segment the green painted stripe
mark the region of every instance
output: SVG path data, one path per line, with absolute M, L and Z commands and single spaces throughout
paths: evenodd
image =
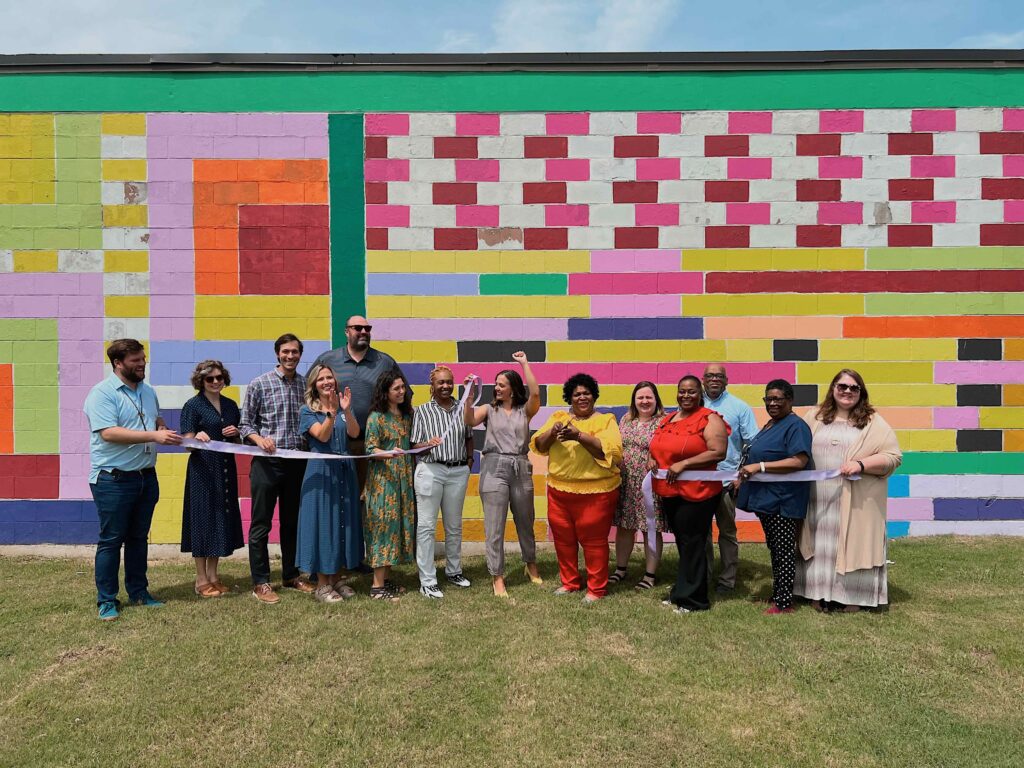
M 354 314 L 366 314 L 366 255 L 364 221 L 363 134 L 363 116 L 359 114 L 331 114 L 328 119 L 330 165 L 329 169 L 331 246 L 331 313 L 332 343 L 337 346 L 344 337 L 345 319 Z
M 1024 268 L 1024 248 L 1015 247 L 982 246 L 976 247 L 931 248 L 868 248 L 867 253 L 867 270 L 963 269 L 1015 269 Z
M 1006 474 L 1017 475 L 1024 474 L 1024 453 L 955 453 L 951 452 L 917 453 L 912 452 L 903 454 L 903 461 L 896 474 L 906 475 L 923 474 L 927 475 L 946 474 Z
M 480 295 L 568 295 L 568 274 L 538 273 L 503 273 L 501 274 L 480 274 Z
M 806 109 L 924 107 L 1012 106 L 1022 104 L 1024 69 L 867 69 L 863 70 L 683 72 L 246 72 L 174 73 L 160 72 L 0 74 L 0 110 L 19 111 L 329 111 L 362 112 L 369 111 L 620 110 Z

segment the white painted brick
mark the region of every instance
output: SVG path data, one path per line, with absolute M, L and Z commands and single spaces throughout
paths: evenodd
M 148 250 L 149 230 L 144 228 L 104 228 L 103 233 L 103 249 L 108 250 Z
M 796 200 L 796 185 L 793 180 L 765 179 L 749 180 L 749 202 L 788 202 Z
M 980 224 L 958 222 L 953 224 L 939 224 L 933 225 L 933 246 L 977 246 L 980 242 Z
M 409 132 L 411 136 L 455 136 L 455 118 L 454 114 L 438 113 L 411 113 L 409 121 Z
M 854 134 L 842 134 L 841 139 L 841 152 L 844 155 L 857 156 L 888 155 L 888 138 L 887 134 L 863 133 Z
M 757 157 L 793 157 L 796 153 L 796 137 L 792 135 L 774 134 L 754 134 L 749 137 L 749 155 Z
M 704 227 L 698 226 L 659 227 L 659 248 L 704 248 Z
M 716 135 L 725 134 L 728 129 L 728 118 L 727 113 L 719 111 L 705 111 L 703 112 L 685 112 L 682 116 L 682 133 L 700 135 Z
M 887 201 L 889 197 L 888 180 L 884 179 L 841 179 L 841 200 L 855 202 L 880 202 Z
M 946 132 L 944 133 L 934 133 L 933 138 L 933 152 L 937 155 L 978 155 L 980 151 L 980 141 L 978 132 Z
M 546 164 L 544 159 L 500 159 L 499 163 L 500 167 L 500 178 L 505 181 L 520 182 L 540 182 L 546 180 Z
M 126 273 L 112 273 L 103 273 L 103 285 L 104 295 L 126 295 Z
M 615 239 L 613 227 L 590 226 L 588 227 L 569 227 L 568 232 L 568 249 L 610 249 L 614 248 Z
M 750 227 L 750 247 L 755 248 L 796 248 L 796 225 L 755 225 Z
M 636 180 L 636 163 L 634 158 L 601 158 L 590 161 L 591 180 L 597 181 L 630 180 Z
M 147 157 L 147 136 L 122 136 L 122 148 L 123 156 L 127 158 L 143 158 Z M 143 339 L 149 337 L 139 337 Z
M 659 153 L 661 157 L 704 157 L 704 139 L 703 135 L 684 134 L 682 135 L 661 135 L 659 143 Z
M 888 225 L 892 220 L 891 202 L 886 201 L 874 201 L 864 205 L 863 210 L 864 221 L 869 225 L 879 226 Z
M 714 157 L 710 158 L 681 158 L 681 179 L 722 180 L 727 178 L 727 158 L 721 157 Z
M 434 182 L 455 182 L 455 159 L 412 159 L 409 163 L 409 179 L 413 181 Z
M 13 251 L 11 250 L 4 249 L 0 251 L 0 273 L 8 273 L 13 271 Z
M 163 385 L 154 385 L 153 387 L 157 394 L 160 404 L 163 409 L 180 409 L 191 397 L 195 395 L 195 390 L 189 386 Z M 107 334 L 106 338 L 117 338 Z M 148 338 L 148 336 L 144 336 L 136 338 Z
M 820 125 L 819 113 L 815 111 L 792 110 L 788 111 L 777 111 L 773 117 L 773 130 L 780 134 L 791 134 L 818 133 Z
M 590 206 L 590 225 L 608 227 L 621 226 L 635 226 L 635 208 L 633 204 L 595 204 Z
M 414 228 L 426 227 L 431 228 L 450 228 L 456 226 L 456 207 L 452 205 L 411 205 L 410 209 L 410 226 Z
M 936 200 L 976 200 L 981 198 L 981 188 L 982 184 L 980 178 L 936 178 L 934 182 L 934 196 Z
M 125 274 L 125 291 L 126 295 L 147 295 L 150 291 L 149 272 L 143 273 L 129 272 Z
M 124 182 L 120 181 L 113 182 L 103 181 L 101 184 L 101 200 L 103 205 L 125 205 Z
M 790 180 L 807 179 L 818 179 L 818 157 L 802 157 L 777 158 L 773 160 L 772 167 L 773 178 Z
M 842 225 L 841 230 L 841 242 L 843 247 L 886 247 L 888 243 L 888 236 L 887 227 L 883 226 L 859 225 Z
M 608 136 L 625 135 L 635 135 L 637 131 L 637 120 L 635 112 L 592 112 L 589 118 L 589 131 L 591 135 L 604 135 Z
M 396 228 L 389 230 L 389 249 L 394 250 L 434 250 L 433 230 L 428 228 Z
M 103 135 L 101 138 L 101 157 L 113 159 L 125 157 L 123 146 L 122 137 L 114 135 Z
M 1003 123 L 1002 118 L 1002 109 L 984 108 L 965 108 L 956 110 L 956 126 L 958 131 L 1001 131 Z
M 568 136 L 568 156 L 572 158 L 614 158 L 614 137 L 609 135 L 590 135 L 588 136 Z
M 864 158 L 862 168 L 863 178 L 872 179 L 898 179 L 910 177 L 911 167 L 911 160 L 909 156 L 869 156 Z
M 516 135 L 521 136 L 546 135 L 546 119 L 544 113 L 502 113 L 499 118 L 501 135 L 506 136 Z
M 516 227 L 533 228 L 545 226 L 545 210 L 543 205 L 509 205 L 502 206 L 499 212 L 499 226 L 504 227 Z
M 59 250 L 58 255 L 58 271 L 63 273 L 104 272 L 104 253 L 100 250 Z
M 911 201 L 890 201 L 888 204 L 890 219 L 889 223 L 899 225 L 908 224 L 912 224 L 912 218 Z M 865 215 L 869 221 L 874 215 L 872 211 L 868 211 Z
M 680 205 L 680 223 L 684 226 L 720 226 L 726 224 L 726 205 L 722 203 L 694 203 Z
M 388 158 L 409 159 L 434 158 L 434 143 L 432 137 L 422 136 L 393 136 L 387 138 Z
M 125 318 L 126 338 L 145 339 L 150 339 L 150 318 L 133 318 Z
M 976 223 L 980 224 L 991 223 L 1002 223 L 1004 219 L 1004 206 L 1002 200 L 959 200 L 957 204 L 957 222 L 962 223 Z
M 504 181 L 506 182 L 480 182 L 477 186 L 477 200 L 479 205 L 522 205 L 522 183 Z
M 956 176 L 962 178 L 988 178 L 1001 177 L 1003 173 L 1003 157 L 999 155 L 967 155 L 956 158 Z
M 705 200 L 704 181 L 687 179 L 685 180 L 669 180 L 659 182 L 658 202 L 701 202 Z
M 566 181 L 567 203 L 573 204 L 594 203 L 611 203 L 613 199 L 613 185 L 605 181 Z
M 483 136 L 478 138 L 478 154 L 480 158 L 522 158 L 524 154 L 524 140 L 522 136 Z
M 428 205 L 432 203 L 433 197 L 432 184 L 428 182 L 388 182 L 388 198 L 389 204 L 402 205 Z
M 911 131 L 911 109 L 869 109 L 864 111 L 864 133 L 905 133 Z
M 817 224 L 818 202 L 778 202 L 771 205 L 771 220 L 774 225 L 802 225 Z
M 103 323 L 104 329 L 104 335 L 106 339 L 111 339 L 124 338 L 128 337 L 126 318 L 105 318 Z M 161 405 L 167 408 L 161 397 Z

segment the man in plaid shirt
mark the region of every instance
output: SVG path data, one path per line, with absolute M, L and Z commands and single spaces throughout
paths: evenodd
M 260 447 L 267 455 L 253 458 L 250 470 L 251 514 L 248 549 L 254 597 L 264 604 L 276 604 L 280 599 L 270 584 L 270 568 L 268 544 L 275 505 L 279 505 L 279 523 L 283 586 L 308 593 L 313 591 L 313 585 L 301 576 L 295 564 L 298 513 L 306 460 L 274 458 L 275 449 L 302 449 L 299 427 L 299 411 L 304 402 L 304 379 L 296 373 L 303 349 L 302 340 L 290 333 L 279 336 L 274 346 L 278 364 L 274 369 L 254 379 L 246 389 L 239 428 L 241 439 Z

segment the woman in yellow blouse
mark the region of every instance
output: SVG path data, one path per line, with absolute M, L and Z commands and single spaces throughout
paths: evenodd
M 587 589 L 583 601 L 588 605 L 606 595 L 609 572 L 609 555 L 608 538 L 619 494 L 622 439 L 614 415 L 595 412 L 594 406 L 599 396 L 599 386 L 591 376 L 578 372 L 563 385 L 563 398 L 571 410 L 554 412 L 532 439 L 530 446 L 534 452 L 549 457 L 547 480 L 548 520 L 554 541 L 562 585 L 554 592 L 559 596 L 581 591 L 582 587 L 578 566 L 578 550 L 582 545 L 587 573 Z

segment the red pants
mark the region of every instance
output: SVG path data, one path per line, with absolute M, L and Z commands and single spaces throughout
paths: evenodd
M 597 494 L 580 494 L 564 492 L 547 486 L 548 522 L 551 529 L 563 587 L 568 590 L 580 590 L 582 586 L 578 565 L 578 547 L 582 546 L 587 573 L 587 591 L 594 596 L 603 597 L 607 592 L 609 569 L 609 552 L 608 537 L 619 495 L 619 489 Z

